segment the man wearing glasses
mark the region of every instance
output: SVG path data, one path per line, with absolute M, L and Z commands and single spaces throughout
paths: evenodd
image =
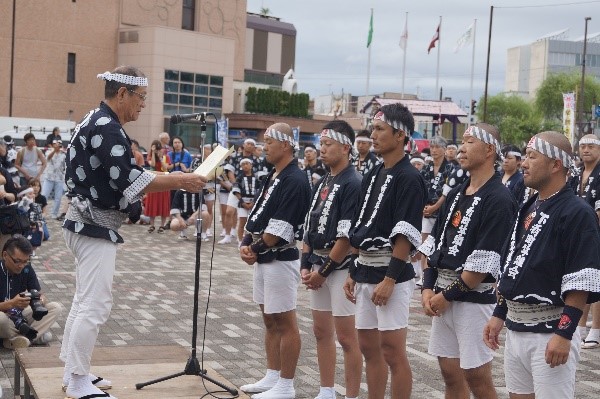
M 41 291 L 41 287 L 35 272 L 30 263 L 29 258 L 33 251 L 32 246 L 26 238 L 20 235 L 15 235 L 8 240 L 2 250 L 0 261 L 0 297 L 0 336 L 3 340 L 3 347 L 10 349 L 28 347 L 31 343 L 38 344 L 46 344 L 52 339 L 52 335 L 48 330 L 54 323 L 62 311 L 62 306 L 56 302 L 50 302 L 42 295 L 40 299 L 42 304 L 49 312 L 39 320 L 33 319 L 33 312 L 30 306 L 30 298 L 20 294 L 33 290 Z M 27 326 L 17 330 L 17 327 L 26 324 L 29 328 L 37 331 L 35 338 L 31 340 L 22 334 L 27 330 Z
M 94 397 L 114 397 L 101 392 L 100 388 L 110 388 L 110 381 L 96 378 L 90 371 L 91 356 L 100 328 L 108 319 L 112 305 L 112 289 L 118 244 L 124 241 L 117 231 L 128 216 L 133 223 L 139 219 L 141 211 L 140 200 L 144 193 L 183 189 L 190 192 L 200 192 L 207 179 L 192 173 L 154 174 L 137 165 L 131 149 L 131 141 L 123 128 L 126 123 L 136 121 L 144 108 L 147 94 L 148 80 L 139 69 L 129 66 L 121 66 L 96 76 L 105 81 L 104 99 L 97 108 L 90 111 L 76 127 L 67 151 L 66 168 L 66 183 L 72 200 L 63 224 L 63 229 L 66 244 L 76 258 L 76 288 L 70 312 L 66 322 L 60 357 L 65 363 L 63 382 L 68 397 L 75 399 Z

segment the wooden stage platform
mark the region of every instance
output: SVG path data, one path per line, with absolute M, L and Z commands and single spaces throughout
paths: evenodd
M 108 391 L 119 399 L 134 399 L 199 398 L 208 391 L 223 391 L 220 387 L 200 377 L 186 375 L 147 386 L 139 390 L 135 389 L 135 384 L 145 382 L 183 371 L 189 356 L 189 351 L 179 345 L 166 345 L 164 346 L 140 346 L 96 347 L 93 354 L 91 371 L 112 381 L 113 388 Z M 15 397 L 21 394 L 20 378 L 22 373 L 24 381 L 23 394 L 24 399 L 64 399 L 66 395 L 62 391 L 61 386 L 64 367 L 58 358 L 60 347 L 33 347 L 15 350 L 15 379 L 14 383 Z M 237 389 L 212 369 L 207 368 L 207 376 L 229 387 Z M 228 397 L 229 393 L 218 393 L 219 397 Z M 240 398 L 249 398 L 240 391 Z

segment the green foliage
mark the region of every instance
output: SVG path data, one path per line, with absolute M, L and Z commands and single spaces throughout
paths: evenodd
M 540 114 L 536 112 L 532 104 L 520 97 L 512 95 L 499 94 L 497 95 L 488 97 L 487 110 L 487 122 L 498 127 L 500 131 L 503 144 L 513 144 L 521 147 L 534 135 L 544 130 L 549 130 L 553 125 L 545 122 Z M 483 120 L 483 106 L 477 106 L 477 115 L 480 120 Z M 477 103 L 483 105 L 483 98 Z
M 536 93 L 535 104 L 536 110 L 547 119 L 560 121 L 562 120 L 563 104 L 563 100 L 562 93 L 575 92 L 578 97 L 580 93 L 581 77 L 581 73 L 577 72 L 571 73 L 559 73 L 549 75 L 538 89 Z M 583 112 L 590 112 L 592 105 L 600 103 L 600 82 L 594 77 L 590 75 L 586 75 L 585 81 L 584 100 Z
M 284 91 L 269 89 L 257 89 L 251 86 L 246 93 L 247 100 L 246 103 L 246 112 L 297 117 L 308 117 L 309 95 L 305 93 L 291 94 Z

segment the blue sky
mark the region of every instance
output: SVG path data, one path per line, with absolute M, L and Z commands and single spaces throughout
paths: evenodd
M 445 95 L 468 104 L 470 79 L 472 46 L 468 45 L 455 54 L 456 41 L 477 18 L 475 49 L 474 97 L 478 99 L 483 94 L 484 86 L 490 6 L 494 6 L 489 88 L 490 95 L 504 90 L 504 77 L 507 48 L 528 44 L 549 33 L 568 28 L 569 39 L 581 37 L 584 32 L 584 17 L 593 17 L 588 26 L 588 34 L 600 32 L 600 1 L 572 0 L 509 0 L 492 2 L 485 0 L 417 1 L 411 2 L 387 0 L 345 0 L 341 1 L 323 0 L 247 0 L 247 11 L 259 13 L 261 7 L 269 8 L 271 15 L 294 24 L 297 30 L 296 71 L 300 91 L 309 93 L 312 97 L 333 92 L 338 94 L 342 91 L 362 96 L 366 89 L 368 51 L 366 45 L 371 6 L 374 10 L 374 32 L 371 53 L 371 69 L 369 90 L 371 94 L 387 91 L 401 92 L 403 50 L 398 45 L 404 27 L 406 11 L 408 14 L 408 40 L 405 91 L 412 94 L 418 91 L 421 98 L 435 98 L 435 88 L 437 53 L 436 48 L 427 54 L 428 45 L 442 16 L 440 65 L 440 83 Z M 572 4 L 550 7 L 539 7 L 547 4 Z

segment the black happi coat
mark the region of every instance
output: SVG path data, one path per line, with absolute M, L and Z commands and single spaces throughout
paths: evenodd
M 304 218 L 310 204 L 310 188 L 303 172 L 299 169 L 297 159 L 293 159 L 275 178 L 275 169 L 268 175 L 247 220 L 245 230 L 254 235 L 271 234 L 281 238 L 274 248 L 270 248 L 268 252 L 277 252 L 280 245 L 292 244 L 297 240 L 302 239 Z M 295 260 L 299 258 L 299 254 L 296 248 L 285 249 L 286 259 L 280 260 Z M 264 260 L 270 261 L 276 258 L 271 258 L 259 255 L 259 264 Z
M 369 173 L 374 167 L 380 163 L 376 156 L 373 152 L 369 151 L 365 158 L 361 163 L 358 158 L 355 162 L 355 166 L 357 171 L 363 176 Z
M 564 294 L 572 290 L 589 292 L 588 303 L 599 300 L 600 289 L 600 229 L 593 211 L 584 201 L 577 197 L 569 187 L 565 186 L 558 194 L 538 204 L 534 218 L 528 221 L 528 212 L 535 206 L 538 195 L 534 195 L 521 209 L 513 228 L 511 237 L 504 251 L 503 270 L 498 287 L 499 292 L 505 299 L 526 304 L 544 304 L 564 307 Z M 560 320 L 535 325 L 515 323 L 507 318 L 506 327 L 515 331 L 538 332 L 553 332 Z M 527 222 L 528 230 L 523 227 Z
M 443 190 L 448 181 L 448 180 L 455 170 L 454 164 L 444 159 L 438 170 L 437 176 L 434 172 L 434 166 L 433 162 L 425 165 L 420 172 L 423 177 L 424 178 L 428 193 L 427 204 L 431 205 L 436 203 L 443 194 Z M 436 217 L 438 213 L 437 211 L 432 217 Z
M 488 273 L 483 283 L 495 282 L 500 270 L 502 245 L 510 231 L 517 209 L 516 201 L 502 183 L 499 174 L 494 174 L 477 192 L 468 196 L 464 193 L 469 185 L 470 179 L 450 192 L 439 214 L 431 234 L 418 250 L 428 256 L 428 265 L 433 268 L 453 270 L 460 273 L 464 270 L 481 273 Z M 458 301 L 495 304 L 493 289 L 483 292 L 471 291 Z
M 519 205 L 522 205 L 525 201 L 525 194 L 526 188 L 524 184 L 523 175 L 521 171 L 517 170 L 504 184 L 509 190 Z
M 582 174 L 583 172 L 578 175 L 571 178 L 570 184 L 577 196 L 581 196 L 595 211 L 600 211 L 600 163 L 599 161 L 589 176 L 585 185 L 582 190 L 581 184 Z
M 183 219 L 187 219 L 196 211 L 197 211 L 201 204 L 200 197 L 199 193 L 195 193 L 189 192 L 182 190 L 177 190 L 174 195 L 171 204 L 171 209 L 170 213 L 173 214 L 179 213 Z
M 65 180 L 70 196 L 75 196 L 89 202 L 95 207 L 106 210 L 116 210 L 122 212 L 124 220 L 133 207 L 139 207 L 143 189 L 156 177 L 137 165 L 131 149 L 131 140 L 125 132 L 117 116 L 108 105 L 102 102 L 99 107 L 89 112 L 76 127 L 67 149 Z M 93 224 L 81 223 L 66 219 L 63 226 L 69 230 L 82 235 L 123 243 L 123 238 L 114 230 Z
M 349 238 L 349 233 L 353 216 L 359 203 L 361 186 L 361 176 L 355 169 L 353 165 L 349 165 L 327 184 L 327 179 L 332 176 L 328 173 L 318 182 L 313 191 L 312 203 L 306 219 L 304 242 L 312 249 L 331 249 L 338 238 Z
M 427 194 L 424 180 L 416 169 L 410 163 L 408 155 L 405 157 L 389 169 L 384 169 L 383 163 L 376 166 L 363 178 L 362 182 L 360 204 L 355 214 L 350 235 L 350 242 L 353 247 L 365 252 L 387 250 L 392 250 L 392 245 L 397 235 L 404 235 L 410 243 L 413 250 L 421 244 L 422 211 L 425 205 Z M 379 283 L 386 275 L 387 267 L 374 267 L 363 265 L 357 262 L 357 269 L 352 277 L 358 283 Z M 409 280 L 415 276 L 413 267 L 406 267 L 396 282 L 401 283 Z M 384 174 L 385 180 L 379 187 L 376 183 L 379 174 Z

